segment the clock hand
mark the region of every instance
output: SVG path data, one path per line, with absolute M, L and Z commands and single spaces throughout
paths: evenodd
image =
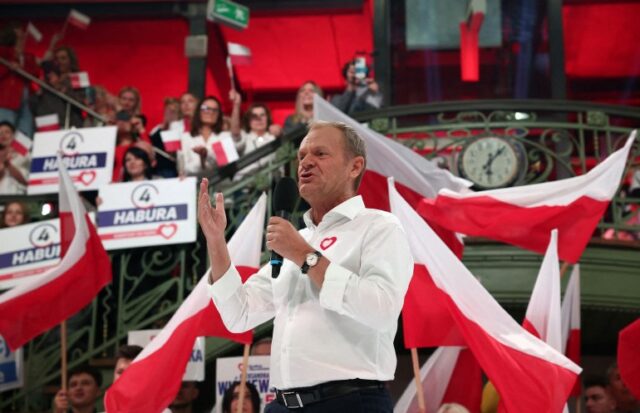
M 491 166 L 494 160 L 505 151 L 505 147 L 502 147 L 494 153 L 489 155 L 487 162 L 483 165 L 483 170 L 485 170 L 488 176 L 492 174 Z

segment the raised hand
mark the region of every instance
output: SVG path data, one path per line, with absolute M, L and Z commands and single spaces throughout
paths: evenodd
M 224 208 L 224 199 L 221 193 L 216 193 L 216 203 L 215 207 L 212 206 L 208 191 L 208 181 L 205 177 L 200 184 L 200 191 L 198 199 L 198 220 L 204 234 L 208 242 L 216 240 L 217 242 L 221 237 L 224 241 L 224 232 L 227 224 L 226 215 Z

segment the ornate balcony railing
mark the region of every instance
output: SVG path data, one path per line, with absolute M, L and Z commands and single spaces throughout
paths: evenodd
M 397 107 L 362 114 L 357 118 L 375 129 L 415 149 L 429 158 L 438 159 L 454 173 L 459 173 L 458 164 L 463 149 L 473 141 L 486 136 L 506 137 L 524 148 L 522 167 L 512 185 L 524 185 L 576 175 L 588 170 L 621 145 L 632 129 L 640 127 L 640 111 L 630 108 L 574 102 L 536 101 L 474 101 Z M 130 330 L 160 327 L 168 320 L 192 289 L 207 267 L 206 249 L 201 239 L 195 243 L 156 248 L 143 248 L 111 252 L 113 282 L 101 292 L 92 304 L 68 321 L 70 367 L 112 357 Z M 233 202 L 227 205 L 229 236 L 264 190 L 271 197 L 272 177 L 295 164 L 295 146 L 290 142 L 283 145 L 278 143 L 262 148 L 219 172 L 211 181 L 210 192 L 220 190 Z M 25 348 L 27 361 L 25 387 L 18 391 L 0 393 L 0 411 L 48 411 L 51 395 L 43 395 L 44 387 L 59 384 L 60 354 L 58 327 L 31 341 Z M 632 235 L 640 233 L 637 217 L 640 200 L 620 193 L 615 198 L 607 218 L 599 228 Z M 235 171 L 277 150 L 276 160 L 258 173 L 238 181 L 228 179 Z M 208 339 L 207 344 L 207 359 L 229 351 L 235 344 L 222 339 Z M 640 143 L 635 143 L 625 175 L 629 176 L 640 153 Z M 58 201 L 55 196 L 22 197 L 35 204 Z M 1 204 L 17 197 L 0 197 Z M 266 325 L 257 331 L 268 329 Z

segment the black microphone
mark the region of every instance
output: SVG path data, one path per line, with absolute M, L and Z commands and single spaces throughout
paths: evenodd
M 277 183 L 274 191 L 273 200 L 273 209 L 275 212 L 275 216 L 281 217 L 288 220 L 294 209 L 299 196 L 296 181 L 290 177 L 282 177 Z M 272 278 L 277 278 L 280 272 L 282 266 L 283 260 L 282 256 L 272 250 L 271 254 Z

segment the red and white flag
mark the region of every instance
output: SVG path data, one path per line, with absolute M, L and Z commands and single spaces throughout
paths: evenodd
M 467 348 L 453 346 L 451 347 L 439 347 L 429 358 L 420 371 L 420 375 L 423 391 L 425 395 L 426 413 L 437 413 L 442 404 L 455 402 L 464 406 L 471 412 L 479 412 L 482 393 L 482 372 L 473 355 Z M 419 413 L 419 408 L 414 381 L 411 381 L 394 407 L 394 413 Z
M 29 22 L 26 29 L 27 33 L 37 42 L 40 42 L 42 39 L 42 34 L 36 26 L 31 22 Z
M 229 42 L 227 44 L 228 49 L 228 53 L 230 60 L 233 65 L 250 65 L 252 62 L 252 56 L 251 51 L 248 47 L 241 44 Z
M 640 319 L 638 319 L 626 327 L 619 333 L 617 359 L 620 375 L 622 380 L 634 397 L 640 400 L 640 358 L 638 355 L 638 349 L 640 349 Z
M 39 116 L 35 118 L 36 128 L 38 132 L 44 132 L 48 131 L 59 130 L 60 128 L 59 118 L 58 114 L 48 114 L 50 115 Z
M 173 129 L 168 130 L 160 132 L 161 139 L 163 143 L 164 149 L 168 152 L 176 152 L 181 149 L 181 134 L 179 130 Z
M 537 277 L 526 312 L 523 327 L 532 334 L 544 341 L 558 351 L 562 351 L 561 314 L 560 281 L 560 275 L 557 251 L 557 246 L 558 230 L 553 230 L 550 237 L 550 241 Z
M 112 276 L 110 260 L 88 216 L 63 162 L 58 158 L 60 186 L 59 199 L 62 260 L 58 265 L 32 280 L 15 287 L 0 296 L 0 333 L 5 339 L 11 349 L 15 350 L 36 336 L 65 320 L 90 303 L 100 290 L 111 281 Z
M 23 156 L 26 156 L 29 152 L 32 146 L 33 142 L 30 138 L 23 134 L 21 131 L 17 130 L 11 143 L 11 146 L 13 150 Z
M 151 341 L 117 381 L 108 390 L 105 397 L 105 404 L 107 413 L 136 412 L 159 412 L 169 405 L 179 390 L 183 375 L 196 338 L 200 336 L 211 336 L 222 337 L 246 344 L 252 343 L 252 331 L 240 334 L 233 334 L 226 329 L 208 293 L 208 281 L 209 273 L 207 272 L 161 332 Z M 263 194 L 234 234 L 228 244 L 230 256 L 244 281 L 258 270 L 262 245 L 266 206 L 266 195 Z
M 85 30 L 87 29 L 91 22 L 90 17 L 74 9 L 71 9 L 67 19 L 68 23 L 78 28 Z
M 89 77 L 88 72 L 74 72 L 76 73 L 71 73 L 69 76 L 72 88 L 76 89 L 89 87 L 90 85 Z
M 523 413 L 546 412 L 560 412 L 564 405 L 581 369 L 555 349 L 526 331 L 505 311 L 427 224 L 398 193 L 390 181 L 389 190 L 392 212 L 399 218 L 406 232 L 415 261 L 426 266 L 436 286 L 445 294 L 448 308 L 467 345 L 488 377 L 497 389 L 507 411 Z
M 562 326 L 562 352 L 576 364 L 580 364 L 581 360 L 581 310 L 580 287 L 580 271 L 579 266 L 577 263 L 573 269 L 567 286 L 561 308 L 562 318 L 561 322 Z M 572 396 L 579 397 L 581 393 L 581 387 L 579 379 L 572 392 Z
M 359 191 L 367 207 L 390 211 L 387 178 L 393 176 L 397 181 L 398 190 L 414 209 L 424 197 L 435 197 L 440 189 L 447 188 L 453 191 L 467 192 L 471 182 L 457 177 L 403 145 L 392 140 L 362 125 L 340 111 L 317 94 L 314 98 L 314 120 L 343 122 L 353 128 L 365 141 L 367 149 L 367 166 Z M 442 294 L 435 286 L 424 266 L 417 263 L 406 297 L 402 313 L 405 344 L 406 348 L 435 347 L 443 345 L 464 345 L 462 338 L 456 328 L 443 300 L 439 298 Z M 462 256 L 463 244 L 455 233 L 434 227 L 438 235 L 458 256 Z
M 472 236 L 481 236 L 511 244 L 540 253 L 545 252 L 551 230 L 555 228 L 559 229 L 559 259 L 574 263 L 578 261 L 591 237 L 594 230 L 619 186 L 629 152 L 636 135 L 635 130 L 627 140 L 623 148 L 619 149 L 585 175 L 553 182 L 472 193 L 462 193 L 444 189 L 440 191 L 435 199 L 424 199 L 418 208 L 419 213 L 430 223 L 435 223 L 449 230 Z
M 224 136 L 212 143 L 211 148 L 216 160 L 218 167 L 222 167 L 239 159 L 239 156 L 233 140 L 230 136 Z

